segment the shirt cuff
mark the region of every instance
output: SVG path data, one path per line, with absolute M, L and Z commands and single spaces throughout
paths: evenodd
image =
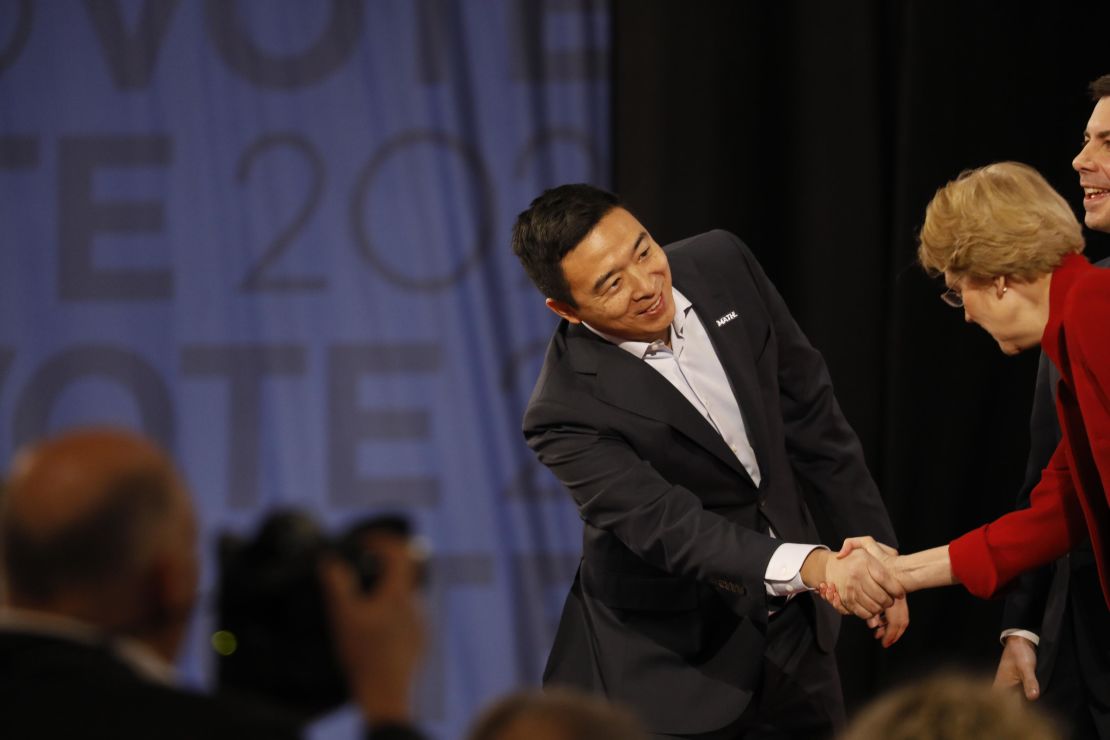
M 1036 634 L 1027 630 L 1013 628 L 1004 630 L 1001 634 L 1000 641 L 1004 646 L 1007 637 L 1014 635 L 1016 635 L 1027 639 L 1035 645 L 1039 646 L 1039 636 Z
M 810 553 L 817 549 L 829 549 L 821 545 L 813 545 L 793 543 L 782 543 L 775 551 L 769 561 L 765 575 L 765 588 L 768 596 L 789 596 L 794 594 L 811 590 L 802 581 L 800 570 L 803 563 Z

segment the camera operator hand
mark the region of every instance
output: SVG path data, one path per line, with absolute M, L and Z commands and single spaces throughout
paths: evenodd
M 379 533 L 365 537 L 365 544 L 380 560 L 383 569 L 380 581 L 370 593 L 360 593 L 354 569 L 338 557 L 326 557 L 320 565 L 320 574 L 338 659 L 345 673 L 352 697 L 368 725 L 408 725 L 411 720 L 413 682 L 425 644 L 425 627 L 417 593 L 418 564 L 407 537 L 392 534 Z

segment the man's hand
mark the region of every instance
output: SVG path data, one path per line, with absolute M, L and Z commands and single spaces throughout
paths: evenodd
M 1009 635 L 1006 639 L 994 680 L 994 688 L 1005 689 L 1021 685 L 1026 698 L 1031 701 L 1037 699 L 1040 695 L 1039 683 L 1035 674 L 1037 660 L 1036 647 L 1031 641 L 1019 635 Z
M 853 552 L 868 554 L 881 564 L 885 571 L 893 576 L 896 571 L 897 551 L 890 547 L 878 542 L 869 536 L 846 538 L 840 551 L 835 554 L 837 561 L 849 558 Z M 835 581 L 830 579 L 822 582 L 817 586 L 820 596 L 842 614 L 846 615 L 854 613 L 858 616 L 862 616 L 850 607 Z M 864 618 L 868 620 L 868 626 L 877 629 L 880 625 L 878 613 Z M 901 593 L 897 598 L 902 598 L 906 594 L 899 581 Z M 908 610 L 906 620 L 908 625 Z
M 375 534 L 367 537 L 364 545 L 382 561 L 381 579 L 370 593 L 360 593 L 354 570 L 345 562 L 335 557 L 328 558 L 321 565 L 319 571 L 338 659 L 347 678 L 353 701 L 358 705 L 368 723 L 406 723 L 410 718 L 413 681 L 425 643 L 425 627 L 417 596 L 418 565 L 408 538 L 393 534 Z
M 895 549 L 877 541 L 873 537 L 867 536 L 845 538 L 841 549 L 837 554 L 837 558 L 844 558 L 855 550 L 860 549 L 867 551 L 890 569 L 892 570 L 899 552 Z
M 821 584 L 828 584 L 837 593 L 837 601 L 834 605 L 844 614 L 852 613 L 866 620 L 872 619 L 894 605 L 895 599 L 904 597 L 905 592 L 898 580 L 891 575 L 880 561 L 865 549 L 860 548 L 847 552 L 842 551 L 834 557 L 832 553 L 822 549 L 814 550 L 803 563 L 801 572 L 803 583 L 812 588 L 816 588 Z

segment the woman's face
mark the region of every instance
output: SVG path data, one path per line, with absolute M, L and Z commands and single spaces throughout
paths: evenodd
M 962 298 L 965 321 L 977 324 L 991 335 L 1005 354 L 1013 355 L 1039 344 L 1044 328 L 1037 315 L 1024 292 L 1010 289 L 1013 284 L 1001 277 L 990 280 L 978 280 L 966 275 L 960 277 L 946 271 L 945 284 Z

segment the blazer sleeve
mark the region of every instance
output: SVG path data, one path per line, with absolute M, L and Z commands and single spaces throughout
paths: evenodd
M 990 598 L 1004 585 L 1026 570 L 1049 563 L 1067 553 L 1087 535 L 1086 523 L 1071 480 L 1064 443 L 1060 443 L 1055 451 L 1038 484 L 1030 493 L 1030 507 L 1009 513 L 952 541 L 949 550 L 953 574 L 972 594 L 981 598 Z
M 600 529 L 608 531 L 641 560 L 669 574 L 710 582 L 723 581 L 737 585 L 747 596 L 762 605 L 765 598 L 763 585 L 768 561 L 779 542 L 706 509 L 697 495 L 682 486 L 671 484 L 618 435 L 607 431 L 592 410 L 597 403 L 585 398 L 572 401 L 534 400 L 525 414 L 525 437 L 540 461 L 552 471 L 568 489 L 583 520 Z

